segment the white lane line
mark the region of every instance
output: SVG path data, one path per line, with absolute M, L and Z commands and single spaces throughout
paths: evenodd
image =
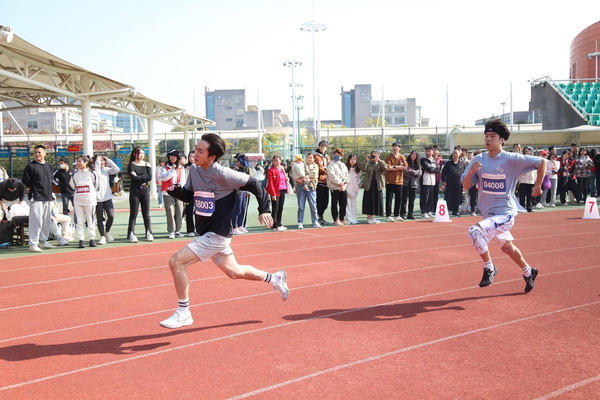
M 534 400 L 546 400 L 551 399 L 564 394 L 570 391 L 578 389 L 589 384 L 600 380 L 600 375 L 592 377 L 567 386 L 537 398 Z

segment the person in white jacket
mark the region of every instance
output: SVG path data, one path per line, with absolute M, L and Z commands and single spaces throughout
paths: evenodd
M 97 225 L 100 236 L 98 244 L 103 245 L 114 240 L 110 232 L 114 219 L 114 210 L 112 190 L 110 179 L 110 175 L 115 176 L 120 172 L 120 168 L 109 158 L 99 155 L 93 157 L 95 170 L 98 180 L 97 202 L 96 209 L 96 215 Z M 104 223 L 104 215 L 106 212 L 106 226 Z
M 362 173 L 358 165 L 358 159 L 356 154 L 352 153 L 347 157 L 346 166 L 348 169 L 349 178 L 346 190 L 347 195 L 346 218 L 350 224 L 358 224 L 357 215 L 357 198 L 361 184 L 362 186 Z
M 161 177 L 162 183 L 161 188 L 166 215 L 167 225 L 167 229 L 169 233 L 169 239 L 184 237 L 180 232 L 182 224 L 183 212 L 184 206 L 182 201 L 170 196 L 167 192 L 167 188 L 172 186 L 179 187 L 183 187 L 186 182 L 186 172 L 184 167 L 180 163 L 179 152 L 175 149 L 171 149 L 166 156 L 169 158 L 161 170 Z
M 71 179 L 70 184 L 74 191 L 74 205 L 76 220 L 76 231 L 79 242 L 79 248 L 85 248 L 84 241 L 84 224 L 87 223 L 90 247 L 96 247 L 95 238 L 95 227 L 94 214 L 97 201 L 97 195 L 99 180 L 98 176 L 94 171 L 94 164 L 88 156 L 78 156 L 76 164 L 76 170 Z
M 331 192 L 331 210 L 332 216 L 335 225 L 340 226 L 344 225 L 346 213 L 347 199 L 346 187 L 348 183 L 349 177 L 348 169 L 342 160 L 344 152 L 342 148 L 336 148 L 334 151 L 334 160 L 327 165 L 327 183 L 328 187 Z

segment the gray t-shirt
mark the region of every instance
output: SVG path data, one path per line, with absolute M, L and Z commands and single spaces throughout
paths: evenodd
M 533 170 L 537 168 L 541 162 L 542 158 L 534 156 L 527 156 L 517 153 L 510 153 L 502 150 L 499 154 L 494 157 L 490 157 L 488 152 L 475 156 L 462 175 L 461 180 L 465 178 L 475 162 L 479 161 L 482 165 L 481 169 L 472 175 L 471 180 L 472 184 L 478 184 L 479 189 L 478 200 L 478 206 L 484 218 L 494 215 L 506 215 L 504 214 L 516 215 L 519 210 L 514 194 L 517 183 L 520 175 Z

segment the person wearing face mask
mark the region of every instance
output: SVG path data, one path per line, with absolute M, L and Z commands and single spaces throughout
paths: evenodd
M 26 189 L 25 185 L 18 179 L 11 178 L 0 182 L 0 219 L 4 218 L 4 216 L 10 207 L 15 204 L 19 204 L 23 206 L 25 204 L 24 201 Z
M 347 198 L 346 188 L 349 180 L 349 176 L 348 169 L 345 164 L 341 161 L 344 153 L 341 148 L 336 148 L 334 151 L 334 159 L 327 167 L 327 181 L 328 187 L 331 192 L 331 213 L 335 225 L 340 226 L 344 225 L 346 212 Z
M 74 190 L 70 187 L 70 182 L 73 175 L 73 171 L 74 170 L 70 169 L 68 159 L 62 158 L 59 162 L 59 169 L 54 172 L 53 177 L 53 183 L 60 188 L 60 192 L 62 201 L 62 206 L 63 214 L 68 215 L 69 213 L 69 201 L 74 211 Z M 77 222 L 76 218 L 74 222 Z

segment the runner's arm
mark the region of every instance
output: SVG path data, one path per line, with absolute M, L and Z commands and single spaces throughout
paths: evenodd
M 246 184 L 238 189 L 242 190 L 247 191 L 253 194 L 256 198 L 258 202 L 258 208 L 259 214 L 270 213 L 270 197 L 266 190 L 262 186 L 260 182 L 255 178 L 251 176 L 248 176 L 248 180 Z

